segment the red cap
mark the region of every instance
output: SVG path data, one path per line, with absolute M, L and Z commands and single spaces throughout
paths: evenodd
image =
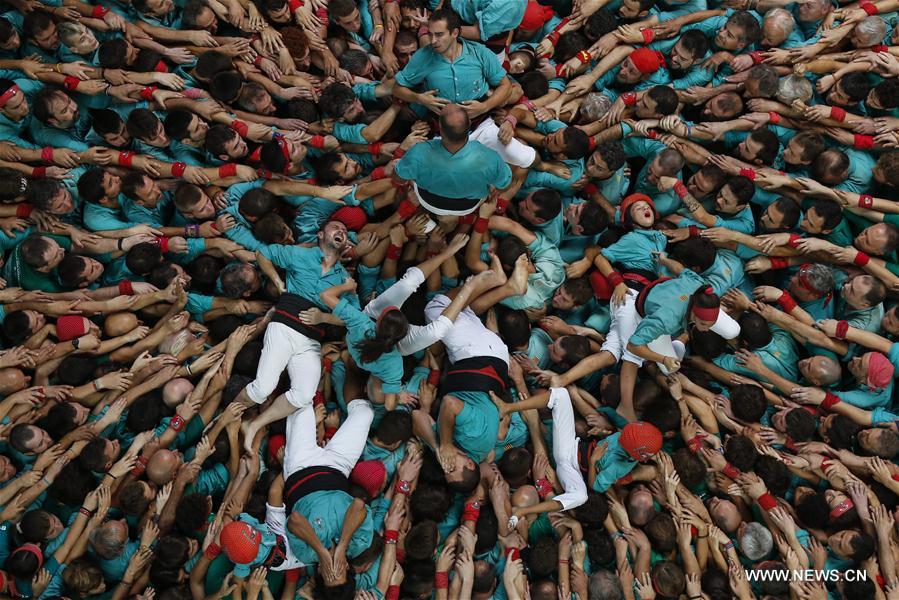
M 364 210 L 359 207 L 344 206 L 336 211 L 331 215 L 330 220 L 338 221 L 344 224 L 348 230 L 355 231 L 361 230 L 367 223 L 367 216 Z
M 234 521 L 223 527 L 220 536 L 220 546 L 230 561 L 237 564 L 248 564 L 253 562 L 257 557 L 262 537 L 260 532 L 247 523 L 240 521 Z
M 351 472 L 349 477 L 349 481 L 365 489 L 370 499 L 377 496 L 386 478 L 386 469 L 380 460 L 368 460 L 357 463 Z
M 634 460 L 641 461 L 647 460 L 661 450 L 663 440 L 661 432 L 653 425 L 646 422 L 639 421 L 630 423 L 623 428 L 620 435 L 619 442 L 621 446 Z
M 656 208 L 652 199 L 647 195 L 640 193 L 634 193 L 624 198 L 619 207 L 622 220 L 624 220 L 632 205 L 640 201 L 647 202 L 653 210 L 656 213 Z
M 887 387 L 893 378 L 894 372 L 894 366 L 885 355 L 879 352 L 872 352 L 868 354 L 870 355 L 867 376 L 867 382 L 870 387 L 879 389 Z
M 636 68 L 643 74 L 650 74 L 655 72 L 661 68 L 665 63 L 664 57 L 660 52 L 644 47 L 635 50 L 628 56 Z
M 269 437 L 268 442 L 268 450 L 271 462 L 277 462 L 277 457 L 278 451 L 286 445 L 286 439 L 285 435 L 280 434 L 276 434 Z
M 542 5 L 533 0 L 529 0 L 523 18 L 517 29 L 527 31 L 534 31 L 542 28 L 545 24 L 553 15 L 553 10 L 551 7 Z
M 68 341 L 82 336 L 87 333 L 87 328 L 85 325 L 85 318 L 78 315 L 65 315 L 58 318 L 56 322 L 57 338 L 60 342 Z

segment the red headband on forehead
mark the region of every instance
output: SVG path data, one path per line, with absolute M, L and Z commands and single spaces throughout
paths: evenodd
M 1 95 L 0 96 L 0 108 L 3 108 L 8 102 L 11 99 L 15 96 L 20 92 L 19 86 L 14 84 Z
M 804 263 L 800 268 L 797 274 L 797 280 L 801 287 L 807 291 L 814 294 L 819 297 L 828 296 L 831 294 L 822 291 L 814 287 L 809 280 L 808 275 L 811 265 L 810 263 Z
M 846 498 L 831 510 L 829 514 L 829 518 L 831 521 L 836 519 L 844 514 L 854 507 L 854 504 L 852 500 L 848 498 Z
M 290 167 L 291 162 L 290 149 L 287 140 L 283 137 L 278 137 L 277 142 L 287 163 L 284 168 L 284 172 L 286 175 Z
M 702 320 L 713 322 L 717 320 L 720 312 L 720 306 L 703 308 L 694 305 L 691 310 L 692 314 Z M 714 293 L 711 287 L 707 287 L 702 291 L 707 295 L 713 295 Z

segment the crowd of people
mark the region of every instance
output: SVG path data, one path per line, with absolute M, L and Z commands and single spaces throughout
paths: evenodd
M 899 600 L 899 403 L 895 399 L 899 319 L 899 0 L 469 0 L 22 0 L 1 0 L 0 42 L 0 598 L 142 600 L 408 599 L 465 600 Z

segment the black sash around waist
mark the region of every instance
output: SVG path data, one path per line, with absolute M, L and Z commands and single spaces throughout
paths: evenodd
M 314 466 L 297 471 L 288 477 L 284 489 L 285 510 L 289 515 L 297 501 L 310 494 L 321 491 L 341 491 L 349 493 L 349 483 L 347 478 L 343 473 L 336 469 L 324 466 Z
M 323 324 L 317 325 L 310 325 L 302 323 L 298 316 L 300 312 L 317 306 L 307 299 L 298 295 L 287 293 L 283 293 L 280 297 L 276 305 L 272 322 L 280 323 L 286 325 L 308 337 L 320 342 L 325 338 L 328 331 L 328 326 Z
M 641 317 L 645 317 L 645 302 L 649 294 L 654 287 L 659 284 L 672 279 L 671 277 L 662 277 L 653 281 L 640 292 L 635 303 L 636 308 L 638 313 Z
M 469 391 L 493 392 L 499 394 L 505 393 L 508 386 L 508 364 L 499 358 L 486 356 L 480 356 L 461 360 L 452 365 L 446 373 L 441 390 L 441 394 Z

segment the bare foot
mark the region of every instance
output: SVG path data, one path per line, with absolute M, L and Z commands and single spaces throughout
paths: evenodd
M 526 254 L 522 254 L 516 261 L 515 266 L 510 278 L 508 279 L 507 284 L 513 292 L 513 295 L 522 295 L 526 292 L 528 287 L 529 265 L 529 260 Z
M 471 289 L 473 293 L 479 293 L 503 285 L 507 279 L 500 269 L 499 272 L 489 269 L 470 278 L 465 282 Z
M 255 420 L 250 421 L 245 421 L 241 423 L 241 431 L 244 436 L 244 446 L 246 451 L 252 453 L 253 451 L 253 442 L 256 435 L 259 430 L 259 426 L 255 424 Z

